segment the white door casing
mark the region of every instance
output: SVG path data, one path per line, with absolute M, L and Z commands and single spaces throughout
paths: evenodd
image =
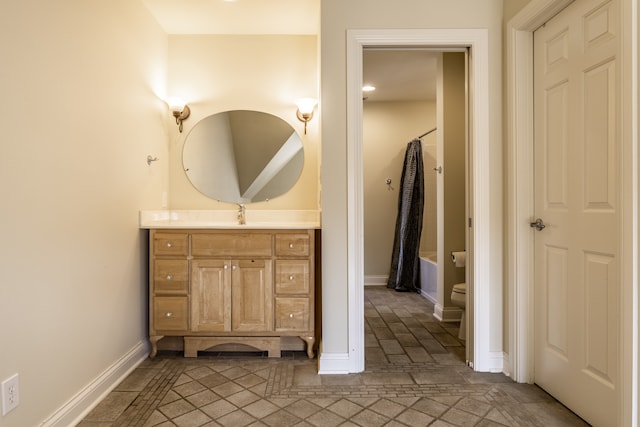
M 471 158 L 469 168 L 472 173 L 470 190 L 476 203 L 469 207 L 474 226 L 470 231 L 473 247 L 466 247 L 473 256 L 473 275 L 470 279 L 475 287 L 467 296 L 475 310 L 470 321 L 473 326 L 470 336 L 475 338 L 470 358 L 475 370 L 499 372 L 503 369 L 503 352 L 490 349 L 491 335 L 498 336 L 502 333 L 502 323 L 491 316 L 490 307 L 501 300 L 501 285 L 491 278 L 500 276 L 491 270 L 491 265 L 502 265 L 494 258 L 500 255 L 491 250 L 490 237 L 491 211 L 489 203 L 490 185 L 490 172 L 489 115 L 489 102 L 488 33 L 486 29 L 430 29 L 426 30 L 348 30 L 347 35 L 347 79 L 348 177 L 348 250 L 349 350 L 347 372 L 360 372 L 364 370 L 364 290 L 362 210 L 363 199 L 362 180 L 362 49 L 368 46 L 450 48 L 469 48 L 471 52 L 469 97 L 470 129 L 469 133 Z M 324 371 L 320 359 L 320 372 Z
M 534 240 L 534 381 L 592 425 L 617 425 L 618 413 L 616 403 L 619 384 L 619 316 L 620 294 L 619 229 L 620 217 L 619 166 L 620 162 L 618 109 L 619 89 L 617 45 L 619 28 L 617 0 L 583 0 L 571 4 L 534 32 L 534 209 L 538 227 Z

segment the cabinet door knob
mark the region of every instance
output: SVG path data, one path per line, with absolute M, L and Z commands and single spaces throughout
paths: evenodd
M 236 270 L 237 268 L 236 264 L 235 266 L 234 264 L 232 267 L 232 270 Z
M 171 242 L 167 242 L 166 246 L 168 247 L 166 248 L 171 248 L 173 246 Z
M 167 312 L 166 314 L 165 312 L 165 317 L 169 318 L 173 316 L 173 313 L 171 312 Z
M 294 248 L 294 244 L 292 243 L 290 243 L 289 246 L 289 248 Z
M 228 265 L 226 264 L 225 263 L 223 267 L 225 270 L 228 269 Z
M 171 281 L 173 278 L 174 277 L 170 274 L 169 274 L 166 276 L 166 280 Z
M 290 281 L 293 281 L 294 280 L 294 276 L 292 275 L 290 275 L 289 278 Z
M 292 313 L 288 315 L 290 316 L 288 317 L 293 318 L 294 316 L 294 314 Z

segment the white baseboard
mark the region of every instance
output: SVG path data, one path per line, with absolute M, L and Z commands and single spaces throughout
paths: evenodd
M 500 351 L 494 351 L 489 353 L 488 362 L 489 366 L 488 367 L 488 371 L 494 373 L 504 373 L 504 368 L 509 365 L 505 361 L 509 358 L 504 352 Z
M 462 316 L 462 310 L 458 307 L 444 307 L 440 304 L 436 304 L 434 311 L 434 317 L 438 320 L 442 322 L 451 322 L 460 321 Z
M 318 375 L 340 374 L 342 375 L 350 373 L 350 366 L 349 353 L 328 353 L 322 352 L 319 358 Z
M 386 286 L 388 282 L 388 276 L 384 275 L 366 275 L 364 278 L 364 286 Z
M 512 368 L 510 359 L 508 354 L 504 352 L 502 354 L 502 360 L 503 358 L 502 365 L 502 373 L 507 376 L 515 380 L 513 377 L 512 373 L 513 369 Z
M 146 342 L 140 341 L 131 349 L 118 360 L 81 390 L 70 400 L 41 423 L 40 426 L 45 427 L 60 427 L 75 426 L 109 393 L 141 363 L 148 357 L 149 351 L 148 346 Z
M 437 303 L 437 299 L 433 297 L 425 292 L 422 291 L 418 294 L 430 302 L 434 304 L 434 310 Z

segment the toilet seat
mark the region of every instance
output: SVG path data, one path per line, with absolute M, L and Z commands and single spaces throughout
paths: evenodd
M 456 293 L 462 294 L 466 294 L 466 283 L 462 283 L 458 284 L 455 284 L 453 287 L 453 292 Z
M 458 284 L 454 284 L 451 296 L 451 300 L 452 304 L 463 309 L 465 308 L 466 304 L 466 283 L 462 283 Z

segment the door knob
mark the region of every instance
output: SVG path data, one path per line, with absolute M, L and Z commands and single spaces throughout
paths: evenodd
M 531 228 L 536 228 L 537 231 L 539 231 L 543 230 L 546 226 L 541 218 L 537 218 L 535 222 L 531 222 L 530 225 Z

